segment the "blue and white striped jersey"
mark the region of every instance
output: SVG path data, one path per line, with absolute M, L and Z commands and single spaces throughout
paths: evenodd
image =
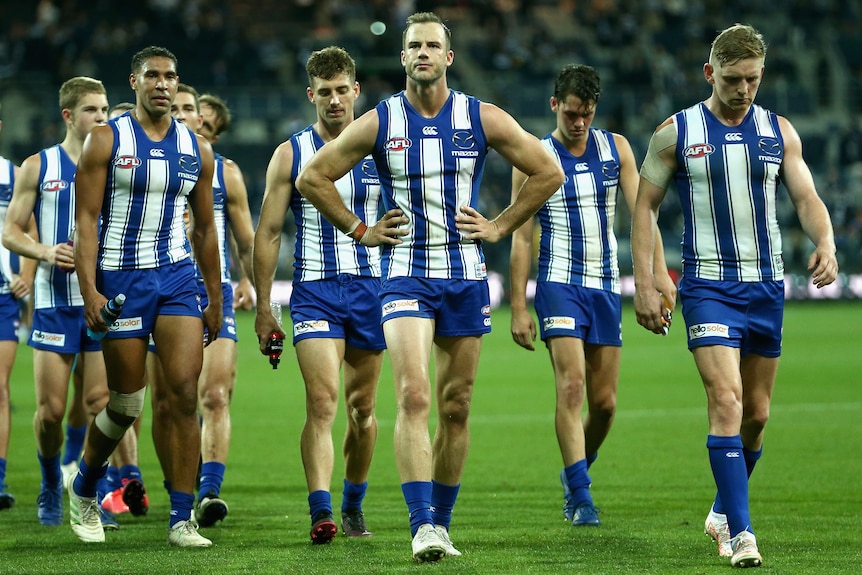
M 0 234 L 2 232 L 9 204 L 13 193 L 14 183 L 14 164 L 9 160 L 0 155 Z M 0 294 L 6 294 L 10 293 L 9 283 L 13 273 L 13 268 L 17 259 L 17 255 L 11 252 L 0 244 Z
M 230 283 L 230 264 L 229 260 L 230 250 L 228 241 L 229 217 L 227 209 L 227 190 L 224 178 L 224 163 L 223 158 L 220 154 L 214 153 L 214 168 L 212 185 L 213 196 L 214 219 L 221 269 L 221 284 Z M 195 262 L 195 273 L 198 283 L 204 284 L 203 275 Z
M 674 115 L 673 120 L 677 130 L 677 161 L 679 167 L 675 179 L 684 219 L 684 230 L 682 242 L 683 274 L 704 279 L 731 281 L 775 281 L 783 279 L 782 247 L 776 212 L 776 192 L 783 155 L 783 141 L 776 114 L 754 104 L 740 125 L 732 127 L 722 124 L 702 102 Z
M 612 133 L 603 130 L 590 129 L 584 156 L 576 157 L 560 142 L 549 134 L 541 142 L 560 163 L 566 176 L 564 183 L 537 212 L 541 232 L 540 237 L 537 281 L 555 282 L 620 293 L 620 285 L 617 255 L 617 241 L 613 230 L 621 164 Z
M 77 167 L 60 144 L 40 151 L 40 171 L 37 198 L 34 207 L 34 212 L 40 244 L 52 246 L 66 242 L 70 237 L 74 224 L 75 200 L 75 175 Z M 63 306 L 83 306 L 84 302 L 80 292 L 80 286 L 76 272 L 68 273 L 57 266 L 40 260 L 37 269 L 34 284 L 34 301 L 35 309 L 47 309 Z
M 99 246 L 99 268 L 109 270 L 147 269 L 164 266 L 188 258 L 190 254 L 190 244 L 185 231 L 183 214 L 187 204 L 187 197 L 197 182 L 201 167 L 200 153 L 195 135 L 183 124 L 171 119 L 171 126 L 163 140 L 155 142 L 148 137 L 140 125 L 127 113 L 107 122 L 114 132 L 112 161 L 108 171 Z
M 450 89 L 449 99 L 435 118 L 425 118 L 414 109 L 402 92 L 379 103 L 376 108 L 379 119 L 379 128 L 373 154 L 379 172 L 385 210 L 400 208 L 409 219 L 407 235 L 400 238 L 404 243 L 394 246 L 384 246 L 382 250 L 383 278 L 403 276 L 476 280 L 486 280 L 485 262 L 479 241 L 465 240 L 455 225 L 455 218 L 462 206 L 477 207 L 479 189 L 488 147 L 480 116 L 480 102 L 475 98 Z
M 369 248 L 360 244 L 333 227 L 306 198 L 296 191 L 295 180 L 301 170 L 324 144 L 322 138 L 310 126 L 290 138 L 293 154 L 292 175 L 294 190 L 290 204 L 297 228 L 294 258 L 294 281 L 311 281 L 335 277 L 340 274 L 348 274 L 371 277 L 380 277 L 380 257 L 378 248 Z M 375 163 L 369 155 L 360 162 L 349 172 L 334 184 L 346 206 L 371 227 L 377 222 L 380 199 L 380 185 Z

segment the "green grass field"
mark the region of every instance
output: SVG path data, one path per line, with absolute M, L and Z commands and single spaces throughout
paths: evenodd
M 298 442 L 304 415 L 304 392 L 294 356 L 286 351 L 279 371 L 272 371 L 253 343 L 253 314 L 241 314 L 239 379 L 233 406 L 233 444 L 222 494 L 231 507 L 226 522 L 203 532 L 216 542 L 209 550 L 173 550 L 165 544 L 168 502 L 149 436 L 149 412 L 145 410 L 140 452 L 141 468 L 150 491 L 151 511 L 143 518 L 121 516 L 121 531 L 108 534 L 105 545 L 80 544 L 68 526 L 47 529 L 37 522 L 35 504 L 40 478 L 32 430 L 33 398 L 31 350 L 22 345 L 12 378 L 13 424 L 7 480 L 17 506 L 0 514 L 0 574 L 326 574 L 376 573 L 545 574 L 715 574 L 732 569 L 701 530 L 714 490 L 705 447 L 707 428 L 704 393 L 685 345 L 681 317 L 668 338 L 655 337 L 636 325 L 631 307 L 624 309 L 624 346 L 617 421 L 592 470 L 594 499 L 602 509 L 602 527 L 574 529 L 561 518 L 560 458 L 553 427 L 554 394 L 549 360 L 544 350 L 528 353 L 511 342 L 506 309 L 493 313 L 494 331 L 485 341 L 472 412 L 472 448 L 452 526 L 452 536 L 463 557 L 421 566 L 411 561 L 407 513 L 393 460 L 394 404 L 391 377 L 386 364 L 380 387 L 378 412 L 380 433 L 364 509 L 375 538 L 364 540 L 335 539 L 331 545 L 312 548 L 308 536 L 309 519 Z M 858 302 L 788 305 L 784 333 L 785 347 L 761 461 L 751 480 L 752 519 L 764 560 L 761 572 L 778 574 L 859 573 L 862 549 L 858 528 L 862 513 L 862 412 L 860 334 L 862 307 Z M 340 505 L 342 467 L 337 459 L 333 485 L 335 507 Z M 335 430 L 337 453 L 345 423 L 341 412 Z

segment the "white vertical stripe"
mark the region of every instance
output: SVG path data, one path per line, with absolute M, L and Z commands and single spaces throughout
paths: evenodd
M 752 263 L 756 270 L 759 259 L 759 250 L 756 225 L 754 219 L 754 209 L 752 203 L 752 192 L 750 184 L 750 159 L 748 155 L 748 146 L 744 144 L 726 144 L 723 146 L 725 167 L 725 178 L 727 183 L 728 197 L 733 228 L 733 236 L 738 260 L 743 268 Z

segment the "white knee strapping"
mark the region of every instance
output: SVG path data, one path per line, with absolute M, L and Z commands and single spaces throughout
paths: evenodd
M 107 407 L 97 414 L 94 421 L 95 426 L 106 436 L 114 440 L 120 440 L 123 436 L 128 426 L 119 425 L 111 419 L 111 418 L 107 413 Z
M 134 420 L 138 418 L 142 412 L 145 400 L 146 387 L 130 394 L 119 393 L 112 390 L 109 391 L 109 398 L 108 407 L 115 413 L 132 418 Z

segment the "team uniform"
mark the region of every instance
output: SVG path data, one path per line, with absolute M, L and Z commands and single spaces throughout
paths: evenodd
M 28 343 L 32 348 L 64 354 L 101 350 L 100 343 L 87 335 L 84 314 L 84 304 L 77 275 L 74 271 L 70 273 L 48 262 L 40 261 L 37 268 L 34 286 L 34 302 L 33 329 Z M 59 144 L 43 150 L 39 153 L 41 162 L 37 197 L 34 209 L 34 215 L 41 244 L 52 246 L 67 242 L 71 236 L 74 223 L 75 201 L 74 180 L 77 166 Z
M 488 147 L 480 116 L 480 100 L 451 89 L 447 101 L 435 118 L 424 118 L 409 103 L 403 91 L 377 104 L 379 128 L 372 154 L 378 169 L 385 210 L 399 208 L 409 220 L 401 244 L 382 246 L 382 319 L 409 316 L 435 319 L 436 335 L 447 336 L 479 335 L 490 332 L 490 306 L 485 259 L 478 241 L 464 239 L 454 222 L 461 206 L 477 207 L 479 188 Z
M 227 208 L 227 191 L 224 179 L 224 162 L 221 155 L 215 154 L 214 170 L 212 187 L 213 193 L 214 218 L 222 276 L 221 280 L 223 300 L 223 320 L 219 338 L 225 338 L 237 341 L 235 314 L 233 307 L 233 289 L 231 284 L 229 256 L 230 252 L 228 231 L 230 223 Z M 208 302 L 204 280 L 199 268 L 195 266 L 201 308 L 205 308 Z
M 590 128 L 585 154 L 577 158 L 560 142 L 549 134 L 541 141 L 561 165 L 566 176 L 565 182 L 537 212 L 541 230 L 535 303 L 542 341 L 553 336 L 575 337 L 589 344 L 621 346 L 621 300 L 616 238 L 613 231 L 619 186 L 620 160 L 613 136 L 609 131 Z
M 679 288 L 690 348 L 706 345 L 720 345 L 740 348 L 742 355 L 753 353 L 767 357 L 779 357 L 781 350 L 781 332 L 783 316 L 784 270 L 776 208 L 776 195 L 784 145 L 775 113 L 753 104 L 741 124 L 733 127 L 725 126 L 700 102 L 674 115 L 673 121 L 677 131 L 677 160 L 679 167 L 675 179 L 684 219 L 682 247 L 683 275 Z
M 0 341 L 18 341 L 17 331 L 20 324 L 20 308 L 18 300 L 12 295 L 9 285 L 17 263 L 17 255 L 0 245 Z M 12 196 L 14 185 L 14 163 L 0 155 L 0 232 L 2 232 L 7 210 Z M 2 491 L 2 483 L 0 483 L 0 491 Z
M 112 161 L 107 174 L 105 199 L 102 207 L 97 266 L 97 286 L 108 298 L 120 293 L 126 293 L 126 302 L 119 320 L 111 327 L 106 338 L 146 337 L 153 331 L 156 317 L 162 315 L 201 316 L 190 243 L 186 234 L 184 218 L 188 195 L 196 185 L 200 172 L 200 153 L 195 134 L 184 125 L 172 119 L 171 126 L 163 140 L 155 142 L 148 137 L 142 127 L 127 113 L 107 122 L 114 133 Z
M 383 350 L 385 346 L 381 324 L 381 312 L 379 303 L 380 275 L 380 257 L 377 249 L 364 246 L 338 231 L 300 193 L 293 193 L 290 204 L 297 228 L 294 258 L 294 280 L 290 303 L 291 318 L 293 323 L 293 343 L 310 338 L 329 338 L 344 339 L 349 346 L 368 350 Z M 335 184 L 344 204 L 370 226 L 377 222 L 380 198 L 380 185 L 375 162 L 367 156 Z M 322 138 L 310 126 L 290 138 L 293 152 L 292 184 L 303 167 L 324 144 Z

